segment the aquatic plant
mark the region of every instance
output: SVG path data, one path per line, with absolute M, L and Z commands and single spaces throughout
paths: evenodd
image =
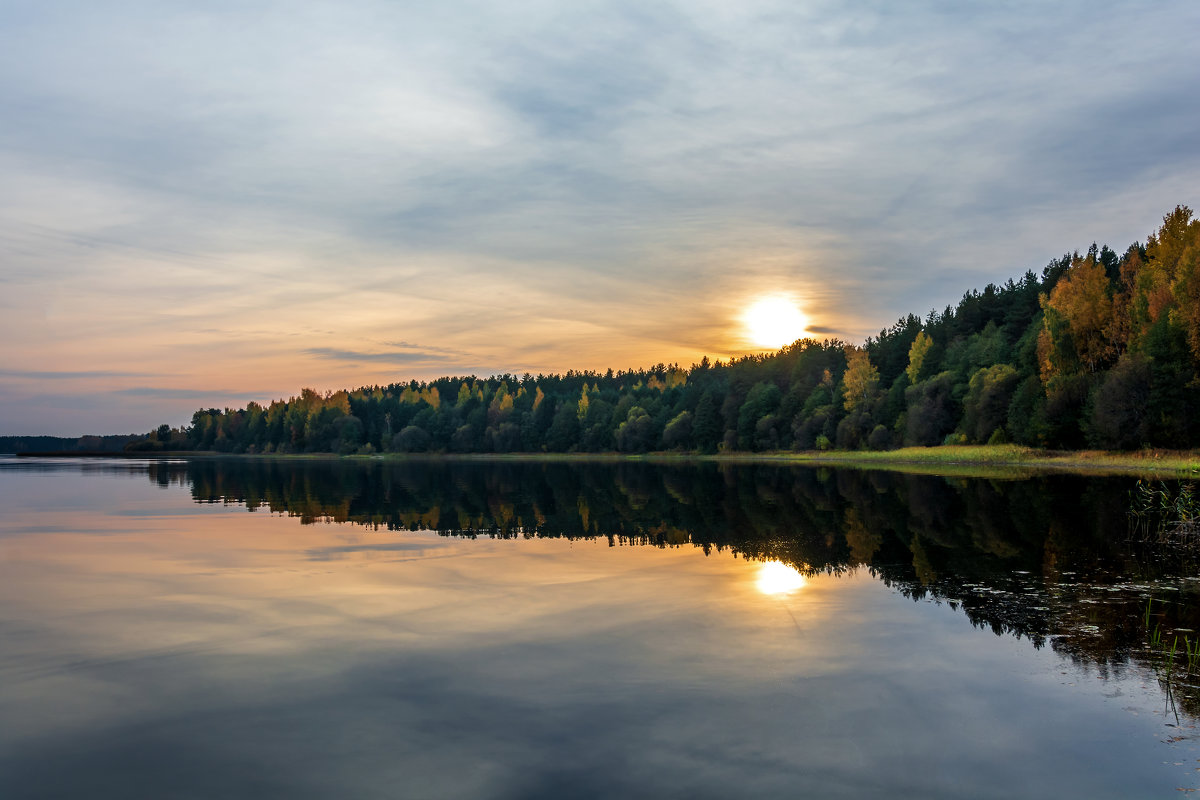
M 1185 635 L 1185 652 L 1187 659 L 1187 674 L 1190 675 L 1200 670 L 1200 639 L 1193 643 L 1188 636 Z
M 1139 480 L 1130 494 L 1129 524 L 1131 538 L 1138 541 L 1191 546 L 1200 545 L 1200 499 L 1193 484 L 1184 482 L 1175 492 L 1165 483 Z

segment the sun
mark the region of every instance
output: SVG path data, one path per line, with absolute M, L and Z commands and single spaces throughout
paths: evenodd
M 777 349 L 796 341 L 805 335 L 807 320 L 793 302 L 783 297 L 768 297 L 756 301 L 744 312 L 743 317 L 750 339 L 758 346 Z

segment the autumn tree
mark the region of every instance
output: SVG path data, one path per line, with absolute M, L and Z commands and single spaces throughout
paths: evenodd
M 871 363 L 866 351 L 858 348 L 847 348 L 847 369 L 843 379 L 846 391 L 843 401 L 844 406 L 847 411 L 852 411 L 860 404 L 868 400 L 875 394 L 879 381 L 879 372 Z
M 923 365 L 929 352 L 933 345 L 933 339 L 922 330 L 916 336 L 909 350 L 909 363 L 905 371 L 911 385 L 919 382 Z
M 1039 364 L 1043 381 L 1049 383 L 1055 376 L 1073 374 L 1085 369 L 1090 373 L 1096 373 L 1115 353 L 1115 344 L 1112 340 L 1113 314 L 1108 278 L 1103 265 L 1097 260 L 1095 252 L 1089 252 L 1087 257 L 1074 256 L 1070 267 L 1048 296 L 1043 294 L 1040 300 L 1044 315 L 1044 326 L 1038 341 Z
M 1171 276 L 1171 295 L 1174 302 L 1173 320 L 1186 331 L 1188 343 L 1194 359 L 1200 363 L 1200 220 L 1191 220 L 1192 210 L 1185 206 L 1178 206 L 1172 214 L 1167 215 L 1157 237 L 1152 237 L 1147 245 L 1147 256 L 1152 262 L 1160 265 L 1160 270 Z

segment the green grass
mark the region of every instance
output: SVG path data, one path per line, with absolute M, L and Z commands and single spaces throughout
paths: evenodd
M 908 470 L 915 468 L 964 468 L 1001 469 L 1021 472 L 1038 471 L 1061 471 L 1112 474 L 1152 474 L 1162 476 L 1194 477 L 1200 474 L 1200 452 L 1145 451 L 1127 452 L 1081 451 L 1047 451 L 1007 444 L 1003 445 L 949 445 L 934 447 L 912 447 L 889 451 L 840 451 L 778 454 L 777 459 L 791 462 Z
M 889 451 L 788 451 L 757 453 L 742 452 L 707 455 L 677 452 L 662 452 L 642 454 L 594 453 L 512 453 L 506 454 L 422 455 L 385 454 L 355 458 L 436 458 L 509 461 L 640 461 L 656 463 L 683 463 L 699 461 L 713 461 L 721 463 L 762 463 L 807 464 L 965 477 L 1018 478 L 1041 472 L 1070 472 L 1096 474 L 1152 475 L 1158 477 L 1200 477 L 1200 451 L 1185 452 L 1147 451 L 1124 453 L 1096 451 L 1048 451 L 1007 444 L 1003 445 L 951 445 L 932 447 L 912 447 Z
M 435 459 L 489 461 L 641 461 L 659 463 L 683 463 L 699 461 L 713 461 L 723 463 L 768 463 L 801 464 L 886 470 L 960 477 L 1017 478 L 1045 472 L 1069 472 L 1091 474 L 1141 475 L 1162 478 L 1180 477 L 1200 478 L 1200 451 L 1176 451 L 1152 450 L 1129 452 L 1082 451 L 1050 451 L 1005 444 L 1001 445 L 947 445 L 932 447 L 911 447 L 888 451 L 785 451 L 758 453 L 740 452 L 709 455 L 677 452 L 663 452 L 643 454 L 591 453 L 423 454 L 381 454 L 342 456 L 326 453 L 302 454 L 264 454 L 240 456 L 246 458 L 300 460 L 348 459 L 363 460 Z M 183 451 L 173 452 L 123 454 L 129 457 L 227 457 L 220 453 Z

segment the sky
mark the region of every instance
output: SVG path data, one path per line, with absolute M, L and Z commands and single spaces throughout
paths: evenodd
M 786 298 L 800 308 L 811 336 L 858 343 L 910 312 L 921 315 L 1096 241 L 1120 250 L 1152 233 L 1175 205 L 1200 205 L 1199 5 L 1194 2 L 686 2 L 226 2 L 5 0 L 0 6 L 0 434 L 123 433 L 186 423 L 197 408 L 235 406 L 297 394 L 452 375 L 620 369 L 760 352 L 746 329 L 745 310 L 761 297 Z

